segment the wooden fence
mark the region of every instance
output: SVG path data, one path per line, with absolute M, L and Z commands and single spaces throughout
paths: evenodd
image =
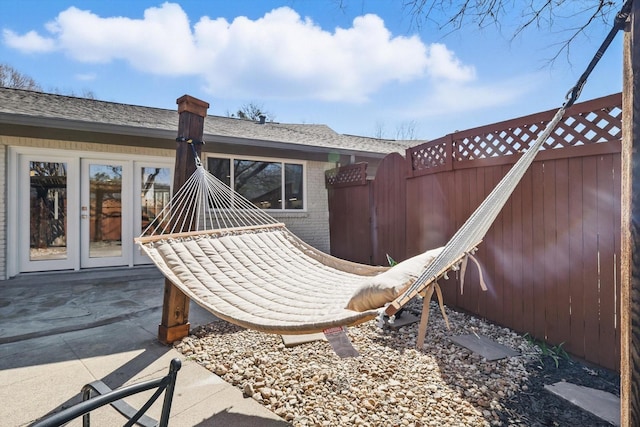
M 621 95 L 617 94 L 574 105 L 568 112 L 521 181 L 480 245 L 478 255 L 489 290 L 481 292 L 474 268 L 468 270 L 463 294 L 459 291 L 458 277 L 451 277 L 442 287 L 447 304 L 555 345 L 562 344 L 569 353 L 606 368 L 619 370 L 620 342 L 620 207 Z M 405 158 L 394 153 L 381 162 L 374 180 L 366 181 L 366 165 L 354 165 L 327 173 L 330 208 L 331 250 L 334 255 L 360 262 L 386 264 L 385 253 L 399 260 L 444 244 L 490 192 L 553 116 L 554 110 L 452 134 L 409 149 Z M 350 179 L 343 179 L 347 170 L 352 174 Z

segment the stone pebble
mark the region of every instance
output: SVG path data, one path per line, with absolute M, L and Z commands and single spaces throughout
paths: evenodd
M 349 328 L 347 334 L 361 357 L 340 359 L 327 341 L 318 341 L 287 348 L 279 335 L 267 334 L 241 328 L 223 321 L 218 321 L 194 330 L 191 335 L 173 345 L 176 349 L 242 391 L 245 396 L 255 400 L 294 426 L 336 426 L 340 425 L 375 426 L 485 426 L 502 425 L 498 414 L 504 401 L 524 389 L 528 375 L 526 363 L 539 354 L 539 350 L 522 336 L 510 330 L 458 312 L 447 310 L 451 331 L 447 329 L 437 304 L 432 301 L 427 335 L 423 350 L 416 349 L 418 322 L 396 330 L 378 327 L 375 321 Z M 470 333 L 484 335 L 519 352 L 518 356 L 491 362 L 452 342 L 450 336 Z M 420 316 L 421 302 L 413 301 L 406 310 Z

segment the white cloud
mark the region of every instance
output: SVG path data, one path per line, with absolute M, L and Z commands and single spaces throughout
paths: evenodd
M 510 104 L 539 88 L 542 81 L 542 73 L 521 76 L 497 82 L 481 84 L 450 80 L 431 86 L 428 92 L 406 111 L 413 117 L 435 117 L 493 108 Z
M 19 35 L 12 31 L 4 28 L 3 33 L 3 39 L 5 44 L 10 47 L 21 51 L 35 53 L 51 52 L 51 51 L 55 50 L 55 43 L 53 39 L 43 37 L 34 31 L 30 31 L 23 35 Z
M 123 17 L 100 17 L 90 12 L 71 7 L 61 13 L 45 27 L 49 34 L 47 38 L 31 31 L 21 36 L 5 29 L 4 40 L 7 45 L 24 52 L 46 52 L 58 49 L 74 60 L 87 63 L 107 63 L 117 60 L 125 61 L 139 71 L 157 75 L 200 77 L 211 94 L 217 97 L 304 99 L 363 102 L 387 84 L 414 82 L 428 77 L 436 83 L 469 82 L 475 79 L 475 70 L 458 59 L 454 53 L 441 44 L 426 45 L 418 36 L 405 37 L 392 35 L 380 17 L 370 14 L 355 18 L 351 27 L 327 31 L 288 7 L 276 8 L 255 21 L 241 16 L 230 22 L 223 18 L 202 17 L 192 26 L 184 10 L 176 3 L 165 3 L 158 7 L 147 8 L 142 19 Z
M 428 55 L 428 65 L 429 75 L 438 79 L 445 79 L 462 82 L 474 80 L 476 76 L 474 66 L 465 66 L 460 60 L 455 57 L 455 53 L 450 50 L 444 45 L 440 43 L 434 43 L 429 46 Z

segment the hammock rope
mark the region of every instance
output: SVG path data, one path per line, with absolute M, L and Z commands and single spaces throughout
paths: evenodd
M 201 162 L 197 161 L 195 171 L 158 214 L 143 231 L 140 237 L 146 237 L 160 235 L 169 235 L 186 231 L 199 231 L 262 226 L 280 223 L 262 209 L 258 208 L 249 200 L 233 190 L 205 169 Z

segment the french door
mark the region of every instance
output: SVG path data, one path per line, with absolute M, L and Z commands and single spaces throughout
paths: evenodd
M 71 157 L 50 155 L 26 154 L 18 157 L 17 204 L 16 219 L 18 235 L 17 241 L 19 272 L 73 269 L 78 267 L 79 248 L 77 244 L 79 234 L 77 216 L 79 209 L 79 198 L 77 182 L 79 178 L 76 160 Z
M 117 155 L 107 158 L 93 157 L 77 153 L 52 150 L 43 155 L 38 149 L 19 149 L 11 152 L 12 165 L 9 169 L 9 197 L 17 203 L 9 206 L 9 248 L 8 259 L 10 277 L 21 272 L 63 270 L 115 266 L 130 266 L 149 263 L 149 259 L 138 249 L 133 241 L 163 209 L 169 202 L 172 180 L 172 159 L 149 157 L 134 161 Z
M 81 268 L 129 265 L 131 256 L 133 233 L 129 218 L 132 218 L 132 169 L 131 162 L 103 159 L 81 159 L 81 187 L 80 228 Z

